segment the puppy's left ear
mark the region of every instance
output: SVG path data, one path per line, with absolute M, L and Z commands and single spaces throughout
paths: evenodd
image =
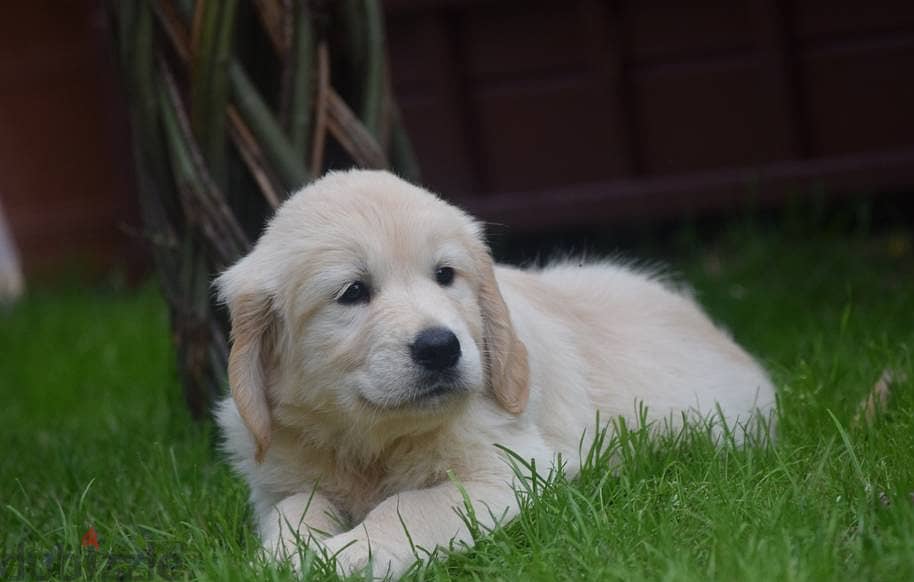
M 495 276 L 493 260 L 487 249 L 483 248 L 479 262 L 480 273 L 482 277 L 479 292 L 479 299 L 484 325 L 484 346 L 489 384 L 498 403 L 510 413 L 519 414 L 525 410 L 529 396 L 529 366 L 526 346 L 516 335 L 511 319 L 509 310 L 500 291 Z

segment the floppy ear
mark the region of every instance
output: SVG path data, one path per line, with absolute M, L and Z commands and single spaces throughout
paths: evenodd
M 266 368 L 271 364 L 275 329 L 275 320 L 269 296 L 259 293 L 243 293 L 235 297 L 227 297 L 232 326 L 232 346 L 228 364 L 228 374 L 231 393 L 243 422 L 253 437 L 256 445 L 255 458 L 258 463 L 262 461 L 271 440 L 271 418 L 266 389 L 267 375 Z
M 525 410 L 529 395 L 529 369 L 526 345 L 516 336 L 511 320 L 509 311 L 496 282 L 493 261 L 486 251 L 479 293 L 479 299 L 484 327 L 483 331 L 489 384 L 498 403 L 510 413 L 519 414 Z

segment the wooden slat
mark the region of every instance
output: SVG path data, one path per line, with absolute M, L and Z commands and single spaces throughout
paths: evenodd
M 745 0 L 710 0 L 688 1 L 652 0 L 618 0 L 626 14 L 625 34 L 629 40 L 632 59 L 637 65 L 701 60 L 710 56 L 750 52 L 752 48 L 752 27 L 749 10 Z
M 606 94 L 606 111 L 610 127 L 614 130 L 613 141 L 620 144 L 613 161 L 622 175 L 631 177 L 641 172 L 640 153 L 632 112 L 637 106 L 631 96 L 631 81 L 626 68 L 626 49 L 623 37 L 624 29 L 623 13 L 619 2 L 608 2 L 597 0 L 585 0 L 581 5 L 579 11 L 581 26 L 591 45 L 592 65 L 597 74 Z
M 448 31 L 447 17 L 436 12 L 423 12 L 404 15 L 388 22 L 388 37 L 391 60 L 394 64 L 391 68 L 393 88 L 403 113 L 404 122 L 420 163 L 423 182 L 450 191 L 470 192 L 478 190 L 472 158 L 475 154 L 469 143 L 468 129 L 463 121 L 465 104 L 458 98 L 453 46 Z
M 791 21 L 795 23 L 795 36 L 804 47 L 834 40 L 857 37 L 875 37 L 914 27 L 914 3 L 910 0 L 880 0 L 876 2 L 856 2 L 849 0 L 795 0 L 789 3 Z
M 782 121 L 768 105 L 770 100 L 766 88 L 759 82 L 757 65 L 753 59 L 735 59 L 726 61 L 672 65 L 647 71 L 638 71 L 634 79 L 634 89 L 638 106 L 632 113 L 637 118 L 639 139 L 642 145 L 644 176 L 670 175 L 763 164 L 783 158 L 783 143 L 779 131 Z
M 778 137 L 783 143 L 783 159 L 804 158 L 809 154 L 807 133 L 800 108 L 801 104 L 794 52 L 791 41 L 789 24 L 784 0 L 751 0 L 751 9 L 755 31 L 756 49 L 759 65 L 759 83 L 769 92 L 771 98 L 767 104 L 779 122 L 777 127 Z
M 445 93 L 451 95 L 450 107 L 461 128 L 460 141 L 464 144 L 466 155 L 470 168 L 470 189 L 465 193 L 470 196 L 487 190 L 490 183 L 488 161 L 482 154 L 482 139 L 479 126 L 479 116 L 474 104 L 472 84 L 467 59 L 467 52 L 463 14 L 457 11 L 449 12 L 443 11 L 436 14 L 434 23 L 444 36 L 444 60 L 442 64 L 442 71 L 449 76 Z
M 724 208 L 739 208 L 750 200 L 764 204 L 773 204 L 790 196 L 817 191 L 834 195 L 897 190 L 914 184 L 914 148 L 888 153 L 862 155 L 803 161 L 776 162 L 762 167 L 577 185 L 543 191 L 505 192 L 484 198 L 462 199 L 456 202 L 483 220 L 503 225 L 511 232 L 535 232 L 551 228 L 605 225 L 616 221 L 642 217 L 660 218 Z
M 806 49 L 799 60 L 802 74 L 805 120 L 810 130 L 810 149 L 813 156 L 828 156 L 892 150 L 914 146 L 914 65 L 914 31 L 908 35 L 895 37 L 879 42 L 854 44 L 824 50 L 820 47 Z

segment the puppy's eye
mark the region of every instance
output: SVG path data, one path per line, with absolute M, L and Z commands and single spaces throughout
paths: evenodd
M 446 267 L 441 267 L 436 270 L 435 275 L 437 283 L 443 286 L 449 286 L 453 281 L 455 276 L 455 272 L 453 268 L 445 266 Z
M 350 284 L 345 290 L 337 299 L 338 304 L 351 305 L 361 303 L 367 303 L 370 298 L 370 291 L 368 285 L 360 281 L 357 281 Z

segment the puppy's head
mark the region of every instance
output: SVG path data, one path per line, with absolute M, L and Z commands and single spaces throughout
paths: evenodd
M 350 426 L 372 427 L 380 420 L 430 428 L 456 414 L 470 397 L 493 397 L 506 411 L 522 413 L 527 401 L 527 351 L 514 332 L 508 311 L 495 280 L 493 264 L 478 224 L 466 214 L 425 191 L 384 172 L 354 171 L 331 174 L 296 193 L 279 209 L 253 250 L 218 278 L 216 284 L 231 313 L 233 342 L 229 365 L 230 388 L 240 415 L 256 441 L 259 460 L 270 444 L 273 423 L 295 425 L 298 418 Z

